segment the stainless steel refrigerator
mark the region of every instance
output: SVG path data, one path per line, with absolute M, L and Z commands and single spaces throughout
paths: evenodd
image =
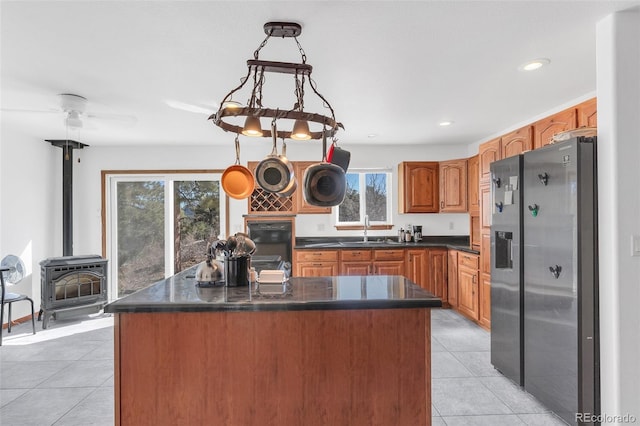
M 524 386 L 527 391 L 570 424 L 578 424 L 576 413 L 599 413 L 598 280 L 597 231 L 596 138 L 579 137 L 524 154 L 523 189 L 524 237 Z
M 491 307 L 492 311 L 491 358 L 493 365 L 506 376 L 521 385 L 547 407 L 570 424 L 586 424 L 578 421 L 577 413 L 600 414 L 598 324 L 596 150 L 596 138 L 578 137 L 492 164 L 493 193 L 491 240 Z
M 523 325 L 522 306 L 523 302 L 522 233 L 522 178 L 523 156 L 517 155 L 490 164 L 492 193 L 491 260 L 491 364 L 504 375 L 519 385 L 523 385 Z

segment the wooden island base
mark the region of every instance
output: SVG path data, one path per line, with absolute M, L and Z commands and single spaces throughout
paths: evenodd
M 117 313 L 115 324 L 115 362 L 116 424 L 124 426 L 161 425 L 287 426 L 338 425 L 412 425 L 431 425 L 430 308 L 407 309 L 373 309 L 240 312 L 189 312 Z

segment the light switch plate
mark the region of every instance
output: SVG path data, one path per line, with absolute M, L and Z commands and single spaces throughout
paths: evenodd
M 632 235 L 631 238 L 631 256 L 640 256 L 640 235 Z

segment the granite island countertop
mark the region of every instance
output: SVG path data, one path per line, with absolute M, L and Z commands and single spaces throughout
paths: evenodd
M 442 301 L 405 277 L 377 275 L 365 276 L 291 277 L 286 285 L 286 293 L 277 295 L 260 293 L 255 286 L 231 287 L 224 286 L 200 287 L 195 284 L 195 266 L 106 305 L 104 311 L 108 313 L 232 311 L 289 311 L 312 310 L 433 308 L 442 306 Z

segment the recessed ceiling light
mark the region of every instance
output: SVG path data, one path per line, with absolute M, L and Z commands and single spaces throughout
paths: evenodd
M 452 122 L 454 121 L 450 121 L 447 120 L 443 121 L 442 121 L 438 124 L 443 127 L 449 126 L 454 123 Z
M 378 134 L 372 133 L 370 134 L 368 134 L 367 137 L 370 138 L 375 138 L 379 135 Z
M 531 71 L 539 69 L 544 66 L 549 64 L 550 60 L 546 58 L 540 58 L 528 62 L 521 65 L 517 68 L 521 71 Z

